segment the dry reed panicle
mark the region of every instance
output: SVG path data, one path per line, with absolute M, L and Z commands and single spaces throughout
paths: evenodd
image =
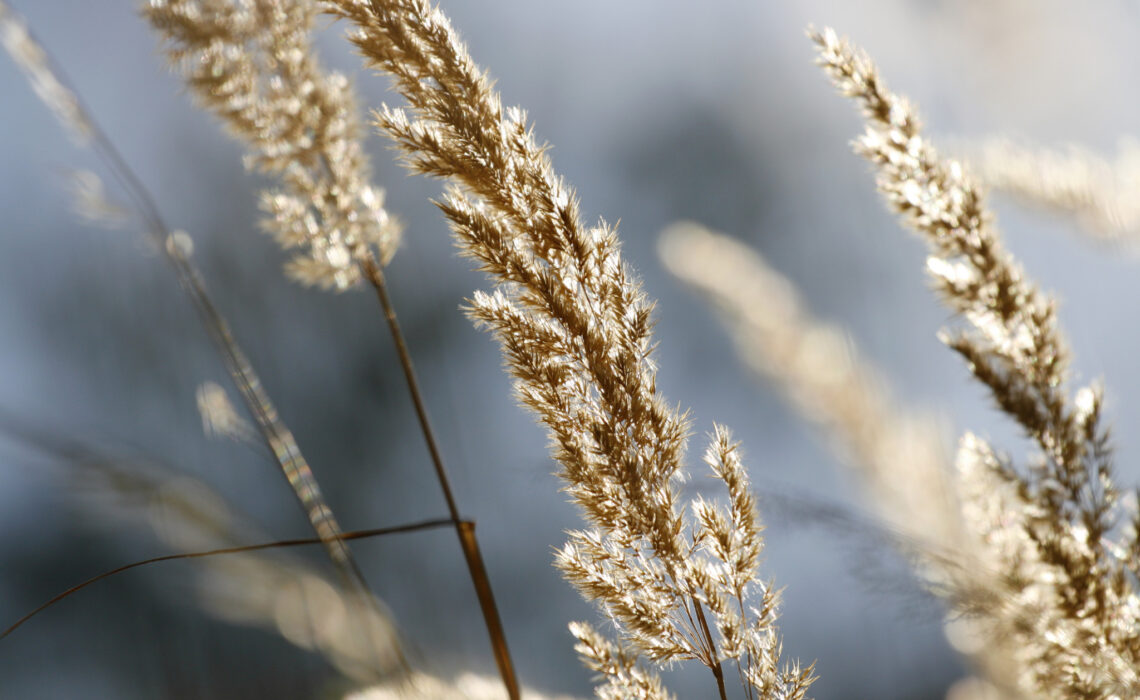
M 879 512 L 893 527 L 910 538 L 918 538 L 937 549 L 955 550 L 963 544 L 961 518 L 950 480 L 951 454 L 941 438 L 941 427 L 932 416 L 896 407 L 880 371 L 861 357 L 853 341 L 839 328 L 813 319 L 791 283 L 767 263 L 759 253 L 734 240 L 692 223 L 676 223 L 663 232 L 658 248 L 668 271 L 707 297 L 722 314 L 735 342 L 739 355 L 751 369 L 777 383 L 805 417 L 824 426 L 851 465 L 860 470 Z
M 731 507 L 725 511 L 699 501 L 689 519 L 677 493 L 688 427 L 687 416 L 667 404 L 657 389 L 651 350 L 651 307 L 621 257 L 615 231 L 606 225 L 583 226 L 574 193 L 554 171 L 520 109 L 504 110 L 483 71 L 473 62 L 445 16 L 426 2 L 411 0 L 372 3 L 344 0 L 325 4 L 331 12 L 355 24 L 349 35 L 369 63 L 391 75 L 410 108 L 382 107 L 377 122 L 398 143 L 411 170 L 447 179 L 451 183 L 440 203 L 463 252 L 499 283 L 492 293 L 475 293 L 468 314 L 498 336 L 519 398 L 547 426 L 567 490 L 592 527 L 572 533 L 557 559 L 558 565 L 586 597 L 597 602 L 619 631 L 619 645 L 606 644 L 584 623 L 573 627 L 586 662 L 603 676 L 602 697 L 666 697 L 660 682 L 646 669 L 633 670 L 638 655 L 660 663 L 692 658 L 711 668 L 724 697 L 722 661 L 735 660 L 748 695 L 802 697 L 811 679 L 810 669 L 779 667 L 780 645 L 775 626 L 776 591 L 756 577 L 762 541 L 756 514 L 736 448 L 726 431 L 718 428 L 706 459 L 729 490 Z
M 972 170 L 983 184 L 994 190 L 1008 192 L 1021 200 L 1075 215 L 1091 234 L 1109 241 L 1128 240 L 1140 233 L 1140 202 L 1134 194 L 1140 185 L 1140 145 L 1134 139 L 1120 139 L 1115 160 L 1109 160 L 1079 146 L 1071 145 L 1062 150 L 1036 147 L 1008 138 L 992 138 L 964 146 L 962 150 Z
M 671 225 L 662 235 L 659 251 L 668 270 L 707 297 L 718 308 L 735 340 L 738 354 L 754 371 L 776 382 L 803 416 L 825 428 L 845 458 L 863 479 L 875 509 L 897 536 L 891 540 L 912 563 L 925 586 L 958 606 L 947 621 L 947 635 L 957 650 L 971 657 L 987 679 L 984 687 L 1009 686 L 1004 669 L 1010 667 L 1010 650 L 995 643 L 980 645 L 976 619 L 960 613 L 977 608 L 979 600 L 990 600 L 1001 586 L 996 562 L 967 521 L 982 522 L 973 508 L 964 513 L 948 450 L 941 437 L 940 425 L 930 416 L 895 405 L 881 372 L 862 358 L 852 339 L 844 337 L 842 329 L 812 319 L 792 284 L 764 261 L 761 255 L 738 242 L 689 222 Z
M 1140 693 L 1140 600 L 1136 588 L 1140 552 L 1135 525 L 1121 534 L 1116 529 L 1123 517 L 1111 471 L 1112 451 L 1102 422 L 1100 389 L 1084 387 L 1071 399 L 1065 388 L 1067 348 L 1056 322 L 1054 302 L 1035 287 L 1002 246 L 977 186 L 956 161 L 942 160 L 922 134 L 910 104 L 886 90 L 869 58 L 830 31 L 810 32 L 819 49 L 819 61 L 840 91 L 861 104 L 868 126 L 854 148 L 879 168 L 878 187 L 910 226 L 924 236 L 932 252 L 927 267 L 944 302 L 970 324 L 970 328 L 942 334 L 945 342 L 964 357 L 973 375 L 988 387 L 997 405 L 1020 424 L 1041 450 L 1025 474 L 1015 469 L 978 438 L 966 435 L 959 456 L 961 494 L 980 541 L 990 546 L 990 558 L 1002 587 L 993 598 L 973 601 L 986 616 L 979 619 L 990 639 L 1013 651 L 1019 666 L 1010 670 L 1011 691 L 1037 697 L 1132 697 Z
M 304 248 L 286 267 L 289 275 L 305 284 L 344 290 L 360 281 L 365 266 L 388 262 L 398 242 L 398 226 L 383 206 L 384 190 L 369 184 L 369 166 L 360 146 L 357 102 L 346 76 L 322 70 L 309 37 L 318 8 L 311 0 L 149 0 L 142 13 L 165 38 L 168 59 L 184 73 L 192 93 L 203 106 L 221 117 L 231 132 L 249 146 L 248 166 L 280 178 L 283 187 L 262 193 L 262 207 L 269 215 L 262 224 L 284 248 Z

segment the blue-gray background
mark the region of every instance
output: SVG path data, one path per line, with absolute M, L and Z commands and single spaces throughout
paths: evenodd
M 848 151 L 860 121 L 819 72 L 803 30 L 809 22 L 832 25 L 861 43 L 878 62 L 891 86 L 918 102 L 932 132 L 959 138 L 1009 132 L 1051 145 L 1074 140 L 1109 154 L 1120 136 L 1136 132 L 1137 11 L 1131 3 L 1009 0 L 715 1 L 549 3 L 485 0 L 444 6 L 509 103 L 527 107 L 560 172 L 579 189 L 586 217 L 619 221 L 627 258 L 658 303 L 659 385 L 670 399 L 693 409 L 697 439 L 717 421 L 730 425 L 744 444 L 768 523 L 765 575 L 786 587 L 781 622 L 786 655 L 817 661 L 819 698 L 937 698 L 966 671 L 942 636 L 939 606 L 923 596 L 882 543 L 779 505 L 774 496 L 800 495 L 865 513 L 855 483 L 814 432 L 785 407 L 774 385 L 750 378 L 704 305 L 664 273 L 653 252 L 657 232 L 676 217 L 694 219 L 747 240 L 790 277 L 820 316 L 844 324 L 865 353 L 883 366 L 903 400 L 942 411 L 955 433 L 973 428 L 1020 456 L 1026 447 L 934 334 L 949 316 L 926 291 L 923 244 L 902 231 L 876 195 L 867 167 Z M 191 231 L 208 282 L 318 474 L 345 528 L 387 525 L 444 513 L 379 312 L 368 293 L 336 295 L 298 288 L 279 274 L 283 254 L 255 229 L 257 180 L 243 173 L 239 147 L 190 102 L 163 64 L 132 0 L 15 0 L 176 226 Z M 0 407 L 52 433 L 115 451 L 152 454 L 216 486 L 274 537 L 305 536 L 305 520 L 271 465 L 237 446 L 204 439 L 192 397 L 200 381 L 225 379 L 213 350 L 165 265 L 134 233 L 85 227 L 69 213 L 62 172 L 98 164 L 72 146 L 5 55 L 0 66 Z M 405 176 L 381 138 L 368 145 L 391 207 L 407 224 L 407 239 L 390 269 L 391 282 L 464 512 L 475 519 L 521 677 L 535 688 L 588 695 L 590 682 L 571 649 L 565 622 L 594 615 L 550 566 L 552 548 L 580 521 L 559 491 L 541 431 L 513 402 L 496 346 L 457 311 L 462 298 L 487 284 L 455 255 L 443 220 L 429 203 L 439 184 Z M 328 667 L 271 634 L 227 627 L 199 613 L 186 580 L 193 564 L 173 563 L 106 581 L 53 608 L 0 644 L 0 698 L 316 698 L 334 677 Z M 1056 292 L 1077 359 L 1077 378 L 1105 378 L 1124 483 L 1135 480 L 1137 395 L 1134 255 L 1089 244 L 1070 220 L 1015 207 L 998 196 L 994 201 L 1011 248 L 1043 286 Z M 0 624 L 7 624 L 48 596 L 99 570 L 169 550 L 149 537 L 145 523 L 105 528 L 75 510 L 67 468 L 0 436 Z M 453 534 L 441 531 L 355 545 L 368 577 L 394 611 L 422 666 L 445 676 L 466 669 L 494 671 L 478 612 Z M 355 74 L 366 106 L 391 98 L 382 79 L 363 74 L 334 26 L 321 40 L 325 63 Z M 711 696 L 708 673 L 694 668 L 668 677 L 681 698 Z

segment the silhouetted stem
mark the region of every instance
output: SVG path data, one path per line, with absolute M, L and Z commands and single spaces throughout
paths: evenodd
M 697 617 L 703 634 L 708 645 L 709 655 L 709 667 L 716 680 L 719 694 L 721 700 L 727 700 L 724 676 L 716 650 L 716 646 L 707 623 L 701 604 L 694 595 L 693 600 Z
M 58 594 L 22 617 L 0 634 L 0 639 L 5 638 L 37 614 L 84 588 L 99 581 L 135 568 L 166 561 L 201 558 L 229 554 L 244 553 L 276 548 L 281 548 L 324 543 L 321 538 L 301 538 L 187 553 L 165 555 L 134 562 L 99 574 Z M 443 527 L 450 527 L 455 524 L 449 518 L 432 520 L 392 527 L 344 532 L 338 534 L 338 540 L 350 540 Z M 473 527 L 473 523 L 463 523 L 467 525 Z
M 492 645 L 498 669 L 511 700 L 520 700 L 520 690 L 490 582 L 478 546 L 473 523 L 461 521 L 440 450 L 428 417 L 410 354 L 389 295 L 383 273 L 375 262 L 370 259 L 362 263 L 363 271 L 376 293 L 393 339 L 408 388 L 435 471 L 457 534 L 459 538 Z

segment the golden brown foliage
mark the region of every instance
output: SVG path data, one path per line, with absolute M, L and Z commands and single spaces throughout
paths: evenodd
M 201 105 L 223 118 L 230 131 L 252 149 L 246 165 L 281 178 L 283 188 L 264 192 L 261 205 L 269 216 L 262 224 L 283 247 L 306 249 L 289 263 L 287 273 L 303 283 L 342 290 L 360 281 L 363 266 L 390 259 L 398 243 L 398 228 L 383 206 L 383 190 L 369 184 L 369 166 L 360 148 L 356 99 L 345 75 L 322 70 L 309 37 L 318 7 L 310 0 L 259 0 L 239 3 L 228 0 L 153 0 L 143 7 L 143 14 L 165 38 L 168 59 L 185 74 L 188 86 Z
M 409 109 L 382 107 L 377 122 L 399 144 L 411 169 L 450 181 L 441 205 L 462 248 L 499 286 L 490 293 L 477 292 L 471 301 L 470 315 L 498 336 L 520 400 L 546 425 L 569 492 L 592 527 L 574 533 L 557 558 L 560 569 L 618 625 L 622 649 L 595 643 L 595 633 L 580 625 L 575 628 L 587 658 L 607 681 L 599 693 L 616 697 L 628 690 L 632 659 L 641 655 L 658 662 L 695 658 L 712 670 L 724 695 L 722 660 L 736 661 L 744 687 L 765 697 L 802 697 L 811 679 L 810 669 L 778 668 L 779 643 L 774 624 L 775 593 L 757 578 L 756 565 L 761 546 L 756 516 L 736 450 L 726 432 L 718 429 L 707 461 L 728 488 L 732 506 L 725 512 L 700 502 L 694 506 L 695 521 L 687 518 L 677 492 L 689 421 L 658 393 L 651 355 L 651 307 L 621 257 L 615 231 L 605 225 L 583 226 L 574 193 L 554 171 L 520 109 L 504 110 L 483 71 L 473 62 L 445 16 L 424 1 L 369 2 L 328 2 L 331 11 L 355 24 L 350 36 L 370 64 L 392 75 Z M 655 680 L 639 685 L 645 697 L 661 696 Z M 759 593 L 759 610 L 748 610 L 750 588 Z
M 776 382 L 803 415 L 825 427 L 849 462 L 861 472 L 875 506 L 892 527 L 911 538 L 919 538 L 939 551 L 955 549 L 962 544 L 962 525 L 950 478 L 950 453 L 941 438 L 940 427 L 932 417 L 896 407 L 880 371 L 863 359 L 850 338 L 839 328 L 813 319 L 792 284 L 755 252 L 740 243 L 690 222 L 671 225 L 662 235 L 659 248 L 664 264 L 673 274 L 705 295 L 719 309 L 735 339 L 738 353 L 750 368 Z
M 965 147 L 966 160 L 982 183 L 993 190 L 1011 193 L 1021 200 L 1075 215 L 1090 234 L 1109 241 L 1130 240 L 1140 231 L 1140 203 L 1134 194 L 1140 181 L 1140 146 L 1132 139 L 1120 139 L 1116 158 L 1110 161 L 1082 147 L 1071 145 L 1062 150 L 1036 147 L 1009 138 L 991 138 Z
M 1140 600 L 1136 588 L 1140 547 L 1134 527 L 1121 535 L 1115 531 L 1123 516 L 1117 507 L 1119 492 L 1112 478 L 1109 436 L 1101 421 L 1101 391 L 1095 387 L 1082 388 L 1071 398 L 1066 389 L 1067 346 L 1056 323 L 1054 302 L 1035 287 L 1002 246 L 977 186 L 957 162 L 942 159 L 922 134 L 910 104 L 887 90 L 869 59 L 830 30 L 811 34 L 819 49 L 819 61 L 841 92 L 859 102 L 868 124 L 854 149 L 878 167 L 878 186 L 892 207 L 926 239 L 932 253 L 927 266 L 945 303 L 968 322 L 970 327 L 943 334 L 944 342 L 964 357 L 973 375 L 989 388 L 997 405 L 1021 425 L 1042 452 L 1025 474 L 1015 469 L 978 438 L 966 435 L 958 459 L 967 521 L 987 546 L 1000 588 L 991 596 L 972 599 L 987 637 L 1013 652 L 1018 666 L 1006 670 L 1011 691 L 1037 697 L 1131 697 L 1140 692 Z

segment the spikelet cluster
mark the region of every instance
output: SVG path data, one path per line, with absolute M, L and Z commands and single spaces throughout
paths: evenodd
M 861 472 L 881 514 L 896 530 L 940 548 L 954 548 L 961 544 L 960 514 L 949 482 L 951 454 L 940 438 L 940 427 L 932 417 L 896 407 L 881 373 L 860 355 L 852 340 L 839 328 L 813 318 L 791 282 L 770 266 L 759 253 L 724 235 L 714 233 L 695 223 L 676 223 L 663 232 L 658 249 L 667 270 L 707 297 L 722 315 L 735 340 L 739 356 L 753 370 L 777 383 L 802 415 L 826 428 L 847 460 Z
M 966 147 L 967 159 L 978 178 L 989 188 L 1010 193 L 1022 200 L 1076 215 L 1090 233 L 1106 240 L 1131 239 L 1140 231 L 1140 200 L 1134 195 L 1140 183 L 1140 144 L 1130 139 L 1121 139 L 1115 160 L 1108 160 L 1084 148 L 1072 145 L 1062 150 L 1035 147 L 1008 138 L 994 138 Z
M 964 509 L 952 479 L 952 464 L 936 420 L 912 408 L 897 407 L 880 372 L 865 359 L 840 329 L 812 318 L 790 281 L 768 265 L 760 254 L 733 240 L 691 223 L 678 223 L 664 231 L 659 248 L 665 265 L 673 274 L 709 298 L 720 311 L 735 340 L 738 354 L 752 369 L 776 382 L 803 416 L 826 429 L 838 449 L 863 480 L 876 511 L 897 535 L 891 541 L 914 565 L 925 587 L 956 604 L 947 622 L 947 634 L 957 650 L 970 656 L 987 680 L 975 678 L 973 687 L 1006 687 L 1011 650 L 992 641 L 982 645 L 975 618 L 960 614 L 979 609 L 979 601 L 990 602 L 1001 585 L 989 555 L 991 547 L 978 541 L 964 519 L 978 517 L 973 508 Z
M 984 617 L 978 619 L 989 639 L 1014 651 L 1017 667 L 1009 670 L 1009 691 L 1036 697 L 1125 698 L 1140 694 L 1140 602 L 1136 587 L 1140 549 L 1134 526 L 1120 533 L 1119 492 L 1112 478 L 1108 431 L 1102 424 L 1101 393 L 1096 387 L 1083 387 L 1071 398 L 1066 387 L 1066 345 L 1057 325 L 1054 302 L 1034 286 L 1002 246 L 977 186 L 957 162 L 942 159 L 924 137 L 910 104 L 887 90 L 867 57 L 829 30 L 811 34 L 819 49 L 819 61 L 840 91 L 861 104 L 868 124 L 854 148 L 878 168 L 878 186 L 894 209 L 926 240 L 932 252 L 927 265 L 944 302 L 968 322 L 967 327 L 943 334 L 944 341 L 964 357 L 973 375 L 989 388 L 997 405 L 1020 425 L 1041 451 L 1023 473 L 978 438 L 966 436 L 959 457 L 960 492 L 977 539 L 989 547 L 989 562 L 1001 586 L 992 597 L 973 601 Z
M 380 109 L 377 122 L 398 144 L 413 171 L 445 178 L 451 183 L 439 205 L 449 220 L 461 249 L 498 283 L 492 293 L 475 293 L 468 313 L 499 338 L 519 399 L 547 426 L 568 492 L 591 526 L 571 534 L 556 563 L 587 598 L 596 601 L 620 633 L 617 644 L 605 643 L 585 624 L 573 627 L 588 664 L 603 676 L 602 697 L 623 697 L 637 677 L 638 697 L 667 697 L 652 671 L 638 665 L 639 657 L 662 663 L 695 658 L 710 668 L 723 685 L 722 660 L 736 661 L 746 690 L 764 697 L 803 697 L 811 671 L 779 666 L 779 642 L 775 625 L 776 592 L 756 577 L 762 542 L 756 513 L 736 448 L 725 430 L 717 431 L 707 460 L 730 493 L 728 509 L 697 502 L 690 519 L 677 491 L 689 422 L 683 413 L 667 404 L 657 389 L 651 350 L 651 306 L 622 259 L 615 231 L 604 224 L 583 226 L 574 193 L 556 174 L 520 109 L 505 109 L 443 14 L 422 0 L 338 1 L 326 3 L 331 12 L 353 23 L 350 37 L 371 65 L 390 74 L 409 107 Z
M 318 6 L 311 0 L 149 0 L 142 13 L 164 37 L 167 56 L 183 74 L 192 93 L 202 105 L 222 118 L 230 132 L 248 145 L 247 166 L 280 178 L 281 187 L 263 192 L 262 207 L 268 216 L 262 224 L 286 249 L 301 248 L 285 270 L 301 283 L 344 290 L 361 280 L 363 267 L 390 259 L 398 241 L 399 228 L 384 207 L 384 191 L 369 184 L 369 167 L 361 149 L 355 96 L 345 76 L 322 69 L 311 44 L 311 32 Z

